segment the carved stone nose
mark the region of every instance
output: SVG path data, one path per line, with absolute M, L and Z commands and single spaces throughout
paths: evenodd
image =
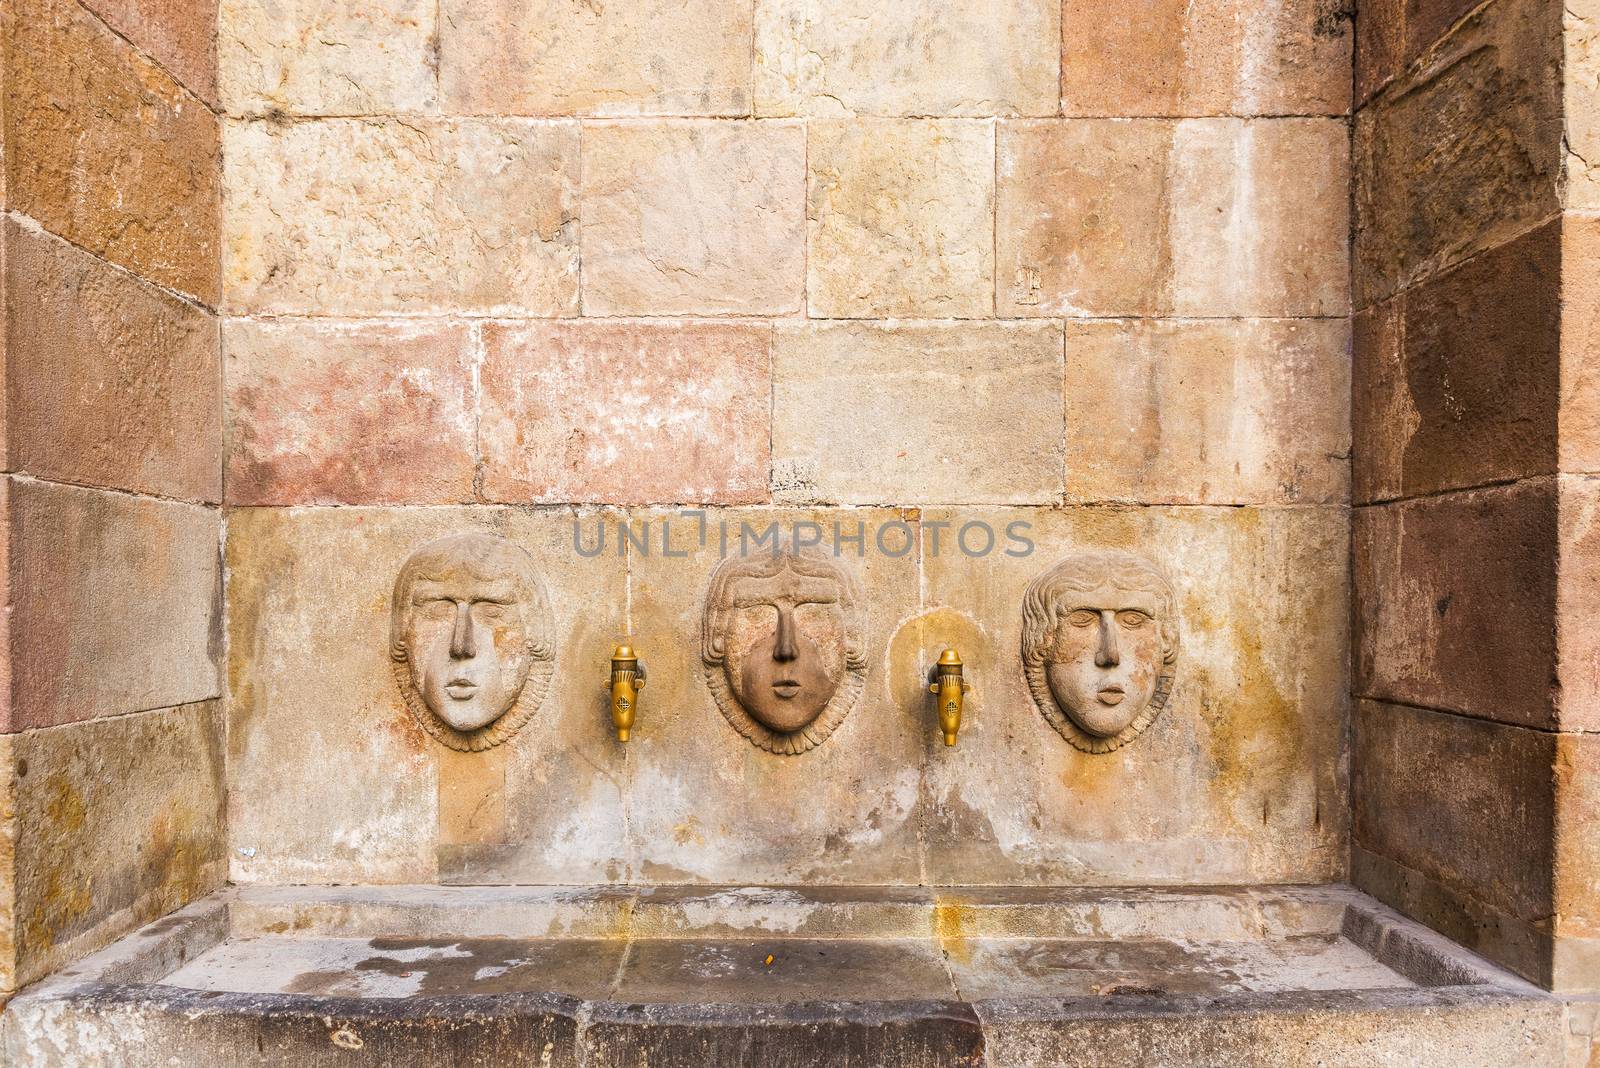
M 1118 644 L 1115 613 L 1103 610 L 1100 614 L 1100 638 L 1096 653 L 1095 661 L 1097 666 L 1105 668 L 1118 666 L 1120 662 L 1120 652 Z
M 777 629 L 773 658 L 778 661 L 791 661 L 797 658 L 798 653 L 795 641 L 794 626 L 791 610 L 784 607 L 779 607 Z
M 474 627 L 471 617 L 471 602 L 462 602 L 457 605 L 455 622 L 452 635 L 450 654 L 452 659 L 470 659 L 476 656 Z

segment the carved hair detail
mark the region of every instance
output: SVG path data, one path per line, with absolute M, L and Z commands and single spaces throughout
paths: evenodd
M 539 708 L 549 688 L 554 666 L 554 625 L 545 588 L 531 554 L 513 542 L 493 534 L 476 532 L 446 536 L 422 546 L 405 561 L 396 579 L 391 603 L 390 654 L 397 684 L 413 718 L 438 742 L 460 752 L 478 752 L 498 746 L 513 736 Z M 417 691 L 410 672 L 407 632 L 416 583 L 439 578 L 452 569 L 464 569 L 475 578 L 487 582 L 510 575 L 517 587 L 516 608 L 526 636 L 525 649 L 530 661 L 529 673 L 511 707 L 493 721 L 472 731 L 459 731 L 435 715 Z
M 1062 737 L 1081 751 L 1096 754 L 1114 751 L 1138 736 L 1160 715 L 1170 697 L 1181 641 L 1176 598 L 1169 580 L 1155 564 L 1135 554 L 1115 549 L 1071 555 L 1031 581 L 1024 594 L 1022 610 L 1021 659 L 1031 695 L 1039 711 Z M 1072 610 L 1071 595 L 1089 593 L 1106 586 L 1126 593 L 1148 593 L 1157 599 L 1156 623 L 1164 669 L 1158 676 L 1152 697 L 1146 707 L 1118 734 L 1103 738 L 1084 730 L 1060 706 L 1046 676 L 1046 666 L 1061 619 Z

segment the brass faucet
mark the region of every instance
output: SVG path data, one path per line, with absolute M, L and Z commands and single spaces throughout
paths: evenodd
M 963 664 L 956 649 L 948 646 L 940 656 L 933 670 L 929 691 L 938 695 L 938 711 L 941 729 L 946 746 L 955 746 L 961 724 L 964 696 L 971 691 L 971 685 L 963 679 Z
M 647 672 L 628 643 L 616 645 L 611 658 L 610 684 L 610 706 L 612 719 L 619 742 L 628 742 L 636 716 L 638 691 L 645 686 Z

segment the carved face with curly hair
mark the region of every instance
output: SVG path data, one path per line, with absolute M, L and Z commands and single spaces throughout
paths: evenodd
M 391 609 L 390 649 L 398 682 L 413 714 L 428 732 L 448 747 L 465 751 L 483 750 L 504 741 L 532 714 L 542 698 L 552 669 L 553 637 L 547 597 L 531 556 L 517 544 L 492 534 L 472 533 L 449 536 L 425 545 L 408 558 L 397 577 Z
M 1168 580 L 1154 564 L 1131 553 L 1107 551 L 1071 556 L 1035 579 L 1024 594 L 1022 657 L 1035 703 L 1060 734 L 1080 750 L 1098 753 L 1118 748 L 1143 731 L 1159 715 L 1169 695 L 1180 642 L 1174 594 Z
M 779 755 L 796 755 L 815 747 L 828 737 L 858 701 L 864 682 L 866 667 L 862 634 L 863 620 L 855 581 L 837 561 L 784 548 L 778 552 L 726 558 L 714 572 L 704 605 L 702 645 L 707 681 L 725 718 L 755 745 Z

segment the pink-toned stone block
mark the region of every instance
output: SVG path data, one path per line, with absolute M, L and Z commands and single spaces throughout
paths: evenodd
M 769 353 L 772 329 L 765 325 L 698 323 L 485 323 L 481 440 L 484 459 L 482 494 L 498 502 L 742 503 L 766 500 L 770 442 Z
M 228 418 L 227 499 L 232 504 L 445 503 L 472 500 L 475 463 L 472 337 L 468 326 L 433 322 L 232 321 L 225 325 Z
M 165 67 L 171 74 L 202 99 L 215 102 L 217 86 L 216 30 L 218 17 L 218 0 L 83 0 L 84 6 L 95 12 L 111 27 Z

